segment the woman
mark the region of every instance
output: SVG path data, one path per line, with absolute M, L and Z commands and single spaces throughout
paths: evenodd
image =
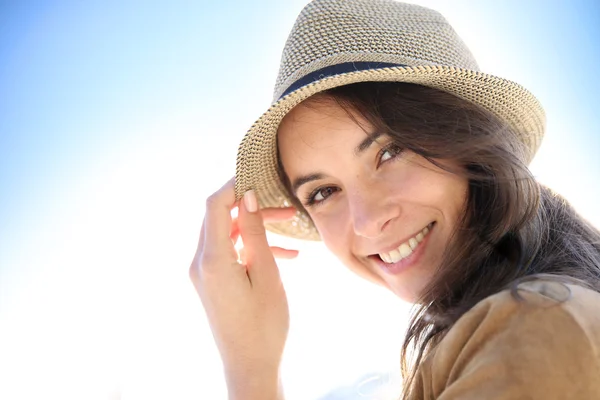
M 573 211 L 563 199 L 535 181 L 527 168 L 543 137 L 545 119 L 540 104 L 528 91 L 514 83 L 479 72 L 474 58 L 440 14 L 417 6 L 382 0 L 315 0 L 299 16 L 284 49 L 273 105 L 250 129 L 239 148 L 236 177 L 209 199 L 198 249 L 189 272 L 205 307 L 223 362 L 231 399 L 282 399 L 278 370 L 288 329 L 287 301 L 273 257 L 295 257 L 295 251 L 268 246 L 263 223 L 272 231 L 298 238 L 320 240 L 352 271 L 416 304 L 401 356 L 404 376 L 403 399 L 600 399 L 600 233 Z M 232 244 L 241 235 L 245 251 L 239 257 Z M 230 210 L 239 204 L 238 219 L 231 220 Z

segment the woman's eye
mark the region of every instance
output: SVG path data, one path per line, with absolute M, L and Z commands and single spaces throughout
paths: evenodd
M 378 164 L 379 165 L 382 163 L 394 158 L 399 155 L 402 151 L 402 150 L 399 146 L 395 145 L 391 145 L 382 149 L 380 153 Z
M 334 187 L 325 187 L 317 189 L 310 194 L 307 199 L 306 204 L 310 206 L 321 203 L 337 191 L 338 189 Z

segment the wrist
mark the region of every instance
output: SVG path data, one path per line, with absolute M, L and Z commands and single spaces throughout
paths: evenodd
M 228 400 L 284 400 L 283 389 L 281 382 L 281 378 L 278 370 L 265 370 L 258 369 L 241 374 L 226 374 L 226 378 L 228 391 Z

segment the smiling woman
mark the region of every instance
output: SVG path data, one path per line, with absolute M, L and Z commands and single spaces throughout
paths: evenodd
M 284 50 L 273 103 L 248 132 L 239 147 L 236 177 L 207 200 L 207 211 L 190 275 L 204 305 L 224 366 L 231 399 L 282 399 L 279 368 L 289 326 L 287 300 L 274 257 L 294 257 L 294 251 L 269 247 L 263 224 L 274 232 L 301 239 L 320 240 L 351 271 L 415 305 L 401 355 L 404 377 L 402 399 L 574 399 L 599 397 L 600 349 L 600 232 L 575 212 L 565 200 L 535 180 L 528 167 L 537 151 L 545 131 L 545 114 L 536 97 L 520 85 L 482 72 L 468 49 L 441 15 L 423 7 L 386 0 L 315 0 L 305 7 L 295 23 Z M 240 234 L 245 251 L 238 256 L 233 245 Z M 239 217 L 232 220 L 231 210 L 238 205 Z
M 404 300 L 414 302 L 440 262 L 465 205 L 467 190 L 467 179 L 448 171 L 451 167 L 450 163 L 441 168 L 409 149 L 404 149 L 405 143 L 395 139 L 401 132 L 382 126 L 382 120 L 375 126 L 359 115 L 341 106 L 330 97 L 320 96 L 305 101 L 288 113 L 280 125 L 278 137 L 283 179 L 295 199 L 302 199 L 295 204 L 297 208 L 306 210 L 325 244 L 346 266 L 359 275 L 387 287 Z M 407 96 L 407 88 L 399 87 L 394 105 Z M 361 84 L 365 94 L 378 92 L 369 84 Z M 394 114 L 387 119 L 402 123 Z M 385 88 L 396 88 L 391 84 L 386 84 Z M 393 107 L 389 111 L 405 109 Z

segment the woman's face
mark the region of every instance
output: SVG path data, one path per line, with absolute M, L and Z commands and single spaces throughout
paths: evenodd
M 468 188 L 467 179 L 438 168 L 420 156 L 395 146 L 387 135 L 376 136 L 372 126 L 357 114 L 353 114 L 362 126 L 357 125 L 339 105 L 330 100 L 308 108 L 303 103 L 293 109 L 281 123 L 278 133 L 278 146 L 283 167 L 297 196 L 311 217 L 324 243 L 350 270 L 367 279 L 386 287 L 406 301 L 413 302 L 431 278 L 440 262 L 463 209 Z

